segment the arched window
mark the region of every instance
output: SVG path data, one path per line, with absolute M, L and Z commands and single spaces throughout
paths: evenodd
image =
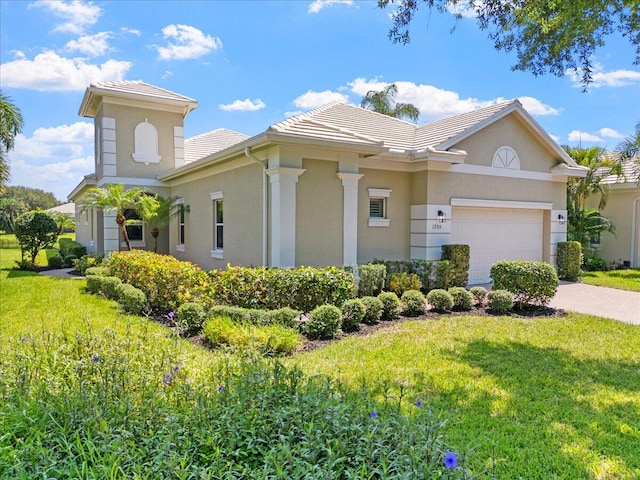
M 502 146 L 496 150 L 493 158 L 492 165 L 494 167 L 511 169 L 518 170 L 520 169 L 520 163 L 519 158 L 517 154 L 514 149 L 508 146 Z
M 161 158 L 158 151 L 158 133 L 155 127 L 145 119 L 145 122 L 142 122 L 137 125 L 134 132 L 134 152 L 132 155 L 134 161 L 144 163 L 147 165 L 151 163 L 159 163 Z
M 144 242 L 144 227 L 142 219 L 136 211 L 132 209 L 128 209 L 124 211 L 124 215 L 126 219 L 126 223 L 125 226 L 130 242 Z

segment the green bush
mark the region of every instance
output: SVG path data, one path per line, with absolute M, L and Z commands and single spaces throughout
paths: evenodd
M 472 294 L 467 290 L 463 287 L 452 287 L 447 290 L 451 295 L 453 299 L 453 309 L 466 311 L 471 309 L 474 302 L 474 298 Z
M 136 250 L 111 253 L 108 262 L 108 267 L 112 275 L 116 276 L 124 282 L 132 285 L 142 290 L 147 297 L 151 310 L 157 313 L 164 313 L 177 310 L 178 306 L 191 301 L 206 301 L 205 292 L 209 287 L 209 276 L 197 266 L 188 262 L 180 261 L 170 255 L 161 255 L 148 251 Z
M 92 276 L 109 276 L 109 269 L 106 267 L 91 267 L 86 269 L 85 274 L 87 277 Z
M 86 293 L 93 294 L 99 294 L 102 283 L 100 276 L 87 276 L 86 283 Z
M 435 311 L 440 312 L 444 312 L 449 311 L 453 308 L 454 304 L 454 300 L 451 294 L 447 290 L 441 289 L 434 289 L 429 292 L 426 299 L 428 304 L 432 306 Z
M 326 304 L 315 308 L 310 314 L 309 319 L 304 325 L 303 333 L 310 339 L 329 339 L 333 338 L 338 334 L 342 320 L 342 313 L 338 307 Z
M 450 286 L 451 268 L 450 261 L 446 260 L 435 261 L 425 260 L 397 261 L 391 261 L 375 259 L 373 263 L 385 265 L 387 273 L 385 283 L 385 289 L 390 290 L 390 282 L 393 275 L 405 273 L 417 275 L 422 284 L 422 289 L 426 291 L 436 288 L 447 288 Z
M 512 310 L 514 303 L 514 297 L 512 293 L 506 290 L 501 290 L 499 289 L 488 292 L 487 297 L 487 305 L 490 310 L 495 313 L 500 314 L 504 314 L 508 313 Z
M 595 256 L 584 259 L 584 271 L 605 271 L 609 270 L 609 266 L 607 262 L 604 258 L 597 256 Z M 564 277 L 565 279 L 570 280 L 575 280 L 570 278 Z
M 62 256 L 66 259 L 69 255 L 73 255 L 80 258 L 87 255 L 86 247 L 79 243 L 69 238 L 64 237 L 60 238 L 58 243 L 60 250 Z
M 365 313 L 363 318 L 362 323 L 369 325 L 374 325 L 378 323 L 381 317 L 384 308 L 382 302 L 376 297 L 369 296 L 365 297 L 362 297 L 361 300 L 365 308 Z
M 128 284 L 121 283 L 116 285 L 117 299 L 126 312 L 136 315 L 143 315 L 147 309 L 147 300 L 145 294 L 139 289 Z
M 422 283 L 419 277 L 414 273 L 400 273 L 396 274 L 393 274 L 390 279 L 389 290 L 400 296 L 406 291 L 411 290 L 420 290 L 422 287 Z
M 481 286 L 475 286 L 470 289 L 470 293 L 472 294 L 474 301 L 475 305 L 482 307 L 485 303 L 487 292 L 486 288 Z
M 259 325 L 280 324 L 284 326 L 291 327 L 295 326 L 295 321 L 303 312 L 286 307 L 281 309 L 272 310 L 256 309 L 248 309 L 240 307 L 236 307 L 223 305 L 215 305 L 209 311 L 208 317 L 217 316 L 227 316 L 236 322 L 253 323 Z
M 222 272 L 212 271 L 210 275 L 212 283 L 211 291 L 213 303 L 237 306 L 248 308 L 258 308 L 275 309 L 287 307 L 307 312 L 322 304 L 341 305 L 347 299 L 353 298 L 355 287 L 352 274 L 340 268 L 334 267 L 319 268 L 305 267 L 289 269 L 282 269 L 262 267 L 229 267 Z
M 341 308 L 342 314 L 342 320 L 341 329 L 345 332 L 351 332 L 358 331 L 366 310 L 363 302 L 359 299 L 351 299 L 344 302 Z
M 449 280 L 450 286 L 459 287 L 466 287 L 469 275 L 470 253 L 470 245 L 447 244 L 442 246 L 442 252 L 441 259 L 450 261 L 449 276 Z
M 99 292 L 103 294 L 106 298 L 117 301 L 119 298 L 118 287 L 122 282 L 118 277 L 110 276 L 103 277 L 97 277 L 100 282 Z
M 402 311 L 404 316 L 410 317 L 424 315 L 427 307 L 425 297 L 419 290 L 408 290 L 401 296 Z
M 201 304 L 194 302 L 187 302 L 179 307 L 175 313 L 175 320 L 176 326 L 180 328 L 184 332 L 190 333 L 191 332 L 195 332 L 200 330 L 207 316 L 205 309 Z
M 22 214 L 17 217 L 14 223 L 14 233 L 20 245 L 23 258 L 24 260 L 24 253 L 27 253 L 32 264 L 35 264 L 36 258 L 39 252 L 44 249 L 52 247 L 58 236 L 58 228 L 56 223 L 50 215 L 40 211 L 32 211 Z
M 399 315 L 401 308 L 401 304 L 400 300 L 396 294 L 392 292 L 381 292 L 377 298 L 382 302 L 383 310 L 381 316 L 381 320 L 386 320 L 388 321 L 397 319 Z
M 575 281 L 580 277 L 582 261 L 582 246 L 580 242 L 576 241 L 568 241 L 566 242 L 559 242 L 557 245 L 557 260 L 558 276 L 559 278 L 571 281 Z M 606 262 L 605 260 L 604 265 L 606 270 Z
M 84 255 L 77 259 L 77 260 L 74 264 L 75 269 L 82 275 L 86 275 L 86 271 L 90 268 L 99 267 L 105 259 L 102 255 L 96 256 L 90 254 L 88 255 Z
M 556 292 L 559 282 L 555 268 L 545 262 L 525 261 L 501 261 L 493 264 L 490 270 L 490 275 L 493 280 L 493 288 L 497 290 L 504 289 L 513 293 L 515 302 L 518 308 L 522 308 L 527 304 L 545 305 L 552 299 Z
M 66 254 L 70 254 L 69 253 L 68 249 L 70 244 L 76 242 L 72 239 L 67 237 L 62 237 L 58 239 L 58 241 L 59 249 L 63 258 Z
M 52 256 L 47 259 L 48 263 L 48 267 L 55 269 L 63 268 L 64 264 L 64 259 L 59 255 L 55 255 L 53 256 Z
M 69 267 L 73 267 L 74 263 L 77 262 L 78 257 L 74 255 L 68 255 L 64 258 L 64 262 L 65 266 Z
M 383 289 L 385 285 L 386 273 L 386 268 L 384 265 L 376 264 L 367 264 L 358 266 L 358 277 L 357 292 L 360 297 L 367 296 L 374 296 L 379 294 Z

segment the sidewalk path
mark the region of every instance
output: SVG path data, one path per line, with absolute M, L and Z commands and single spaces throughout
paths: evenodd
M 71 272 L 74 271 L 74 268 L 65 268 L 59 269 L 40 271 L 40 275 L 49 276 L 58 278 L 79 279 L 84 279 L 84 276 L 76 275 L 72 275 Z
M 640 292 L 634 292 L 616 289 L 562 281 L 555 296 L 550 303 L 550 307 L 618 320 L 640 326 Z

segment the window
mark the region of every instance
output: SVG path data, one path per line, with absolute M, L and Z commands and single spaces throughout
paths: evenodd
M 134 161 L 143 163 L 147 165 L 151 163 L 160 163 L 161 157 L 158 153 L 158 133 L 156 128 L 145 118 L 145 121 L 138 124 L 135 129 L 134 134 L 134 146 L 135 152 L 131 155 Z
M 222 192 L 216 192 L 211 194 L 211 198 L 213 202 L 213 249 L 211 253 L 212 258 L 223 258 L 224 244 L 224 208 Z
M 187 211 L 187 207 L 185 207 L 183 198 L 176 199 L 176 205 L 178 208 L 177 212 L 178 228 L 178 237 L 177 241 L 176 250 L 180 252 L 185 252 L 185 215 Z
M 370 188 L 368 189 L 369 195 L 369 217 L 368 226 L 373 227 L 388 227 L 390 223 L 388 216 L 388 201 L 391 191 L 390 189 Z
M 143 222 L 141 218 L 135 210 L 131 209 L 124 210 L 124 214 L 126 221 L 125 228 L 127 232 L 127 235 L 131 243 L 137 243 L 137 246 L 143 246 L 144 240 L 144 231 Z
M 518 170 L 520 169 L 520 161 L 518 156 L 514 149 L 508 146 L 502 146 L 496 150 L 492 162 L 492 167 L 504 168 Z

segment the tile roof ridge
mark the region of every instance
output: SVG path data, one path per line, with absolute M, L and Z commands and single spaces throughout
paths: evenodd
M 248 135 L 223 127 L 221 127 L 189 137 L 185 139 L 185 142 L 198 139 L 213 134 L 217 132 L 227 132 L 235 134 L 238 134 L 243 136 L 248 137 Z
M 267 128 L 267 131 L 277 131 L 307 118 L 315 115 L 322 112 L 339 105 L 344 105 L 344 103 L 337 101 L 334 101 L 327 103 L 308 111 L 300 113 L 275 123 L 271 125 Z

